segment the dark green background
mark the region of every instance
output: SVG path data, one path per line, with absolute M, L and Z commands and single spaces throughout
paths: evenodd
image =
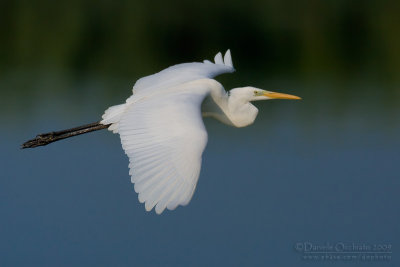
M 387 244 L 394 246 L 392 259 L 384 261 L 330 260 L 335 266 L 398 265 L 397 249 L 400 237 L 398 207 L 399 200 L 400 120 L 400 1 L 266 1 L 0 1 L 0 109 L 1 115 L 0 152 L 0 266 L 133 266 L 159 265 L 236 266 L 320 266 L 327 263 L 320 260 L 304 260 L 294 246 L 301 241 L 321 245 L 328 243 Z M 118 136 L 105 131 L 79 137 L 34 150 L 19 150 L 20 143 L 38 133 L 66 128 L 98 120 L 107 107 L 124 101 L 131 93 L 131 88 L 137 79 L 178 63 L 212 59 L 215 54 L 230 48 L 237 72 L 216 78 L 228 89 L 247 85 L 301 96 L 303 101 L 270 101 L 256 104 L 261 111 L 254 125 L 243 129 L 234 129 L 209 119 L 205 120 L 209 135 L 209 143 L 204 154 L 202 171 L 197 189 L 190 205 L 159 216 L 144 211 L 130 182 L 127 159 L 122 150 Z

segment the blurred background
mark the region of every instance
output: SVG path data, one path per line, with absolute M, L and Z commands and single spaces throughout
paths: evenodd
M 0 1 L 0 95 L 2 120 L 0 163 L 0 266 L 152 266 L 167 265 L 222 266 L 319 266 L 328 263 L 362 266 L 398 266 L 399 229 L 400 147 L 400 1 L 293 1 L 156 1 L 14 1 Z M 146 212 L 138 201 L 128 174 L 128 161 L 122 150 L 118 136 L 105 131 L 93 133 L 32 150 L 19 150 L 20 144 L 39 133 L 62 129 L 97 121 L 108 106 L 124 102 L 136 80 L 174 64 L 213 58 L 215 54 L 230 48 L 237 72 L 216 78 L 228 89 L 247 85 L 302 96 L 302 101 L 270 101 L 256 104 L 260 111 L 255 124 L 245 129 L 234 129 L 209 119 L 204 120 L 210 137 L 203 159 L 203 166 L 197 189 L 190 204 L 159 216 Z M 304 243 L 316 245 L 350 244 L 393 247 L 383 253 L 353 253 L 357 258 L 343 259 L 343 254 L 329 254 L 339 257 L 324 260 L 317 254 L 304 253 Z

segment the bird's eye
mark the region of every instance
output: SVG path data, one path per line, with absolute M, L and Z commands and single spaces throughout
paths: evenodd
M 258 93 L 255 89 L 254 94 L 255 95 L 259 94 Z

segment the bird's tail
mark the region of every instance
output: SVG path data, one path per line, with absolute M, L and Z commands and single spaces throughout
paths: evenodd
M 39 134 L 33 139 L 29 140 L 22 144 L 21 148 L 23 149 L 28 148 L 32 148 L 40 146 L 44 146 L 50 143 L 78 135 L 107 128 L 111 125 L 109 124 L 105 125 L 98 122 L 88 124 L 65 130 L 40 134 Z

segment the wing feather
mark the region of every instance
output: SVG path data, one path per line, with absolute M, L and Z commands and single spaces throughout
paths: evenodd
M 145 207 L 148 211 L 155 208 L 156 213 L 160 214 L 166 209 L 174 209 L 179 205 L 187 205 L 191 199 L 197 183 L 201 167 L 201 157 L 207 142 L 207 135 L 201 115 L 201 103 L 208 94 L 210 90 L 202 80 L 198 80 L 172 87 L 160 94 L 149 97 L 141 98 L 130 105 L 121 116 L 117 130 L 120 135 L 123 149 L 128 156 L 131 179 L 140 202 L 145 203 Z
M 133 88 L 133 93 L 135 94 L 148 95 L 158 91 L 163 88 L 166 89 L 181 84 L 200 79 L 209 78 L 214 78 L 214 77 L 224 73 L 231 73 L 235 71 L 232 62 L 230 50 L 227 50 L 223 61 L 222 55 L 220 52 L 214 57 L 215 63 L 207 60 L 203 62 L 196 62 L 179 64 L 172 66 L 152 75 L 147 76 L 137 80 Z M 133 100 L 132 98 L 128 98 L 127 103 Z
M 221 52 L 219 52 L 214 58 L 215 64 L 224 65 L 224 63 Z
M 210 79 L 224 73 L 231 73 L 235 71 L 232 62 L 230 50 L 227 50 L 223 59 L 221 53 L 218 53 L 215 57 L 215 64 L 207 60 L 200 62 L 185 63 L 172 66 L 152 75 L 146 76 L 137 80 L 133 88 L 133 95 L 127 99 L 125 104 L 109 107 L 102 116 L 101 124 L 112 124 L 109 128 L 109 130 L 117 134 L 121 126 L 117 124 L 131 103 L 138 101 L 143 98 L 150 97 L 170 88 L 193 81 L 201 79 L 210 78 Z M 137 112 L 142 112 L 143 116 L 147 114 L 145 110 Z

